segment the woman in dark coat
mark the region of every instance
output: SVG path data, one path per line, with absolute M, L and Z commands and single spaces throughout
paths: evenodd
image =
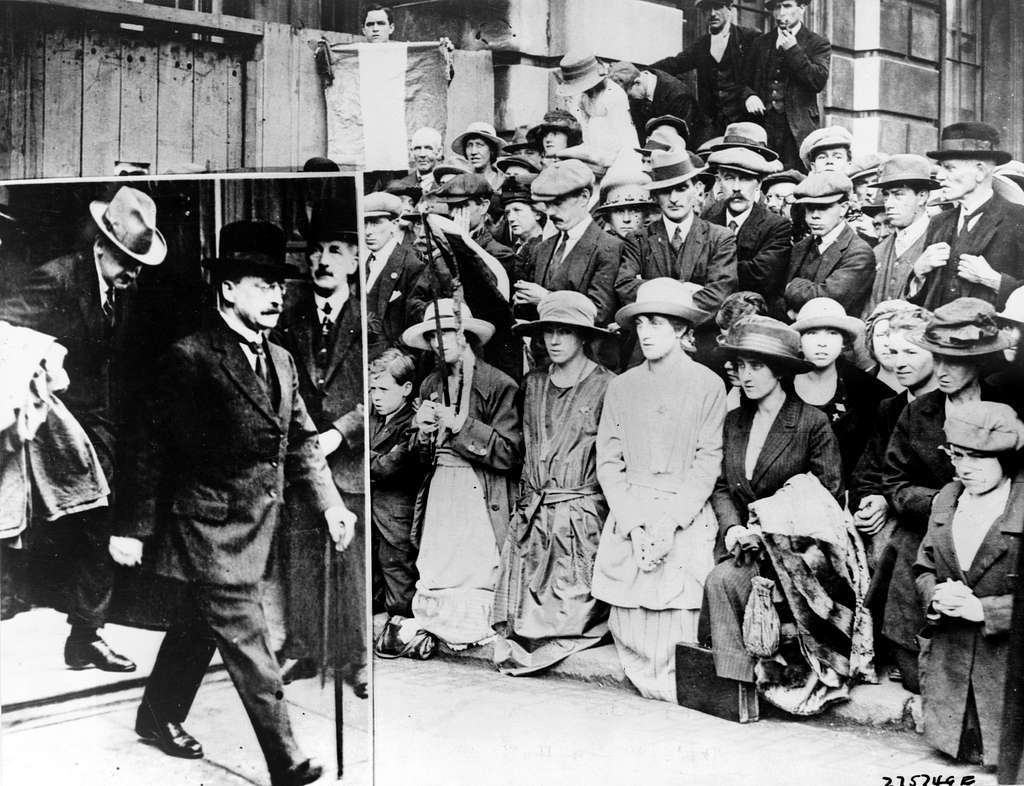
M 929 622 L 921 637 L 920 667 L 924 730 L 929 743 L 957 759 L 993 766 L 998 762 L 1013 599 L 1018 579 L 1018 552 L 1024 520 L 1024 473 L 1020 473 L 1020 450 L 1024 445 L 1024 425 L 1008 405 L 974 400 L 945 419 L 946 453 L 956 469 L 957 479 L 943 487 L 933 502 L 929 524 L 914 567 L 918 597 Z

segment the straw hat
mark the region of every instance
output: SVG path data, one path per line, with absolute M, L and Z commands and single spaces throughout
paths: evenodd
M 771 317 L 759 315 L 749 315 L 737 319 L 730 327 L 724 339 L 719 341 L 719 347 L 733 356 L 741 355 L 758 357 L 785 368 L 795 374 L 804 373 L 812 369 L 814 365 L 802 358 L 799 331 Z
M 591 335 L 610 335 L 609 331 L 595 325 L 597 310 L 596 305 L 587 297 L 581 293 L 573 290 L 558 290 L 547 293 L 538 303 L 538 319 L 513 326 L 513 331 L 520 334 L 537 332 L 551 325 L 567 326 Z
M 864 324 L 860 319 L 847 315 L 842 305 L 834 299 L 825 297 L 819 297 L 808 300 L 798 313 L 792 328 L 801 333 L 820 328 L 831 328 L 843 333 L 851 343 L 864 334 Z
M 450 297 L 436 300 L 436 313 L 435 302 L 428 303 L 422 321 L 406 329 L 402 335 L 402 341 L 409 347 L 424 350 L 431 349 L 426 337 L 437 330 L 439 320 L 441 329 L 458 329 L 454 308 L 454 302 Z M 464 302 L 461 307 L 461 326 L 464 331 L 476 335 L 481 344 L 485 344 L 493 336 L 495 329 L 491 323 L 473 317 L 469 307 Z
M 701 324 L 709 319 L 712 315 L 698 308 L 693 301 L 693 290 L 683 282 L 672 278 L 663 277 L 644 281 L 637 290 L 635 302 L 619 309 L 616 313 L 615 318 L 618 324 L 625 329 L 631 329 L 634 317 L 644 314 L 656 314 L 677 317 L 695 325 Z

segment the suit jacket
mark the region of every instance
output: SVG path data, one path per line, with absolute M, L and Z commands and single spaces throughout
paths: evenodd
M 662 70 L 652 68 L 648 70 L 656 76 L 654 93 L 650 100 L 635 101 L 630 99 L 630 111 L 639 140 L 642 144 L 646 139 L 645 126 L 648 120 L 665 115 L 672 115 L 685 121 L 693 134 L 700 130 L 700 113 L 697 103 L 684 84 L 677 78 Z
M 416 454 L 410 449 L 414 414 L 411 404 L 407 403 L 387 421 L 373 410 L 370 414 L 370 472 L 372 503 L 372 520 L 377 531 L 395 548 L 409 548 L 415 500 L 421 476 Z
M 785 113 L 790 130 L 798 147 L 809 133 L 820 126 L 821 110 L 819 95 L 827 84 L 830 70 L 831 44 L 826 38 L 810 31 L 806 25 L 802 25 L 796 37 L 798 44 L 787 51 L 778 50 L 784 94 Z M 748 49 L 744 65 L 744 102 L 751 95 L 758 95 L 766 106 L 770 108 L 770 93 L 773 76 L 772 59 L 778 35 L 776 28 L 753 39 Z
M 844 226 L 837 239 L 819 256 L 815 237 L 807 237 L 795 244 L 792 248 L 784 293 L 785 309 L 797 311 L 809 300 L 818 297 L 829 297 L 841 303 L 848 314 L 859 315 L 872 287 L 875 265 L 875 258 L 872 248 L 856 234 L 848 224 Z
M 751 478 L 746 478 L 745 457 L 756 406 L 747 402 L 725 415 L 723 467 L 711 499 L 712 505 L 719 523 L 719 557 L 725 557 L 721 540 L 730 527 L 746 525 L 749 503 L 775 494 L 794 474 L 809 473 L 815 475 L 825 488 L 841 503 L 843 490 L 839 445 L 826 416 L 817 409 L 804 403 L 794 395 L 789 394 L 771 427 L 757 460 Z
M 694 302 L 700 308 L 712 314 L 717 312 L 725 298 L 737 289 L 736 239 L 730 231 L 694 216 L 692 226 L 677 255 L 673 250 L 663 222 L 660 218 L 627 239 L 624 243 L 621 262 L 615 288 L 622 303 L 632 303 L 636 297 L 636 290 L 643 281 L 659 277 L 670 277 L 699 284 L 705 288 L 694 296 Z
M 744 64 L 750 44 L 760 35 L 759 31 L 731 24 L 728 44 L 723 55 L 722 61 L 731 77 L 726 85 L 719 85 L 718 75 L 720 64 L 715 61 L 710 52 L 711 36 L 707 34 L 686 50 L 673 57 L 665 58 L 653 64 L 652 69 L 661 69 L 675 75 L 679 75 L 697 69 L 697 94 L 699 105 L 709 118 L 710 125 L 700 142 L 722 133 L 727 124 L 741 120 L 745 117 L 745 77 Z
M 871 495 L 883 493 L 881 487 L 882 470 L 889 441 L 900 415 L 908 404 L 908 395 L 905 391 L 881 401 L 871 424 L 867 442 L 855 467 L 850 485 L 849 509 L 853 511 L 858 509 L 862 498 Z
M 943 267 L 934 269 L 926 277 L 920 291 L 910 300 L 932 310 L 959 297 L 975 297 L 994 303 L 997 308 L 1002 308 L 1009 294 L 1024 283 L 1024 257 L 1019 252 L 1024 243 L 1024 206 L 1015 205 L 994 194 L 975 223 L 973 229 L 958 239 L 956 235 L 960 212 L 958 209 L 945 211 L 931 218 L 924 242 L 925 247 L 938 242 L 950 243 L 951 249 L 950 262 Z M 956 275 L 956 260 L 964 253 L 982 256 L 1002 277 L 998 292 L 985 286 L 968 282 Z
M 524 264 L 527 279 L 552 291 L 573 290 L 581 292 L 593 301 L 597 308 L 596 324 L 605 325 L 613 319 L 617 304 L 615 285 L 624 241 L 603 230 L 596 221 L 591 220 L 585 231 L 560 264 L 552 265 L 552 257 L 559 238 L 556 234 L 528 248 Z M 524 317 L 536 319 L 536 308 Z
M 314 354 L 315 335 L 319 332 L 318 315 L 312 291 L 307 290 L 286 306 L 278 325 L 271 335 L 271 339 L 287 349 L 293 357 L 298 374 L 299 391 L 316 428 L 321 432 L 334 428 L 342 435 L 343 444 L 327 458 L 335 483 L 342 492 L 360 495 L 364 490 L 364 470 L 363 453 L 365 436 L 364 417 L 355 408 L 364 402 L 361 312 L 358 288 L 353 286 L 341 313 L 335 320 L 326 364 L 323 371 L 317 366 Z
M 873 248 L 876 263 L 874 280 L 870 295 L 862 311 L 861 317 L 866 319 L 880 302 L 890 299 L 903 299 L 907 297 L 909 284 L 913 274 L 913 264 L 925 249 L 925 234 L 920 237 L 898 257 L 895 254 L 896 233 L 894 232 Z
M 369 357 L 372 361 L 388 348 L 401 346 L 400 337 L 406 327 L 421 320 L 426 304 L 429 300 L 429 293 L 417 285 L 423 272 L 424 264 L 417 250 L 410 243 L 404 242 L 395 247 L 374 284 L 367 292 L 367 341 Z
M 263 578 L 281 510 L 285 484 L 304 486 L 319 511 L 342 503 L 318 444 L 316 429 L 299 394 L 299 380 L 294 361 L 286 350 L 270 342 L 268 357 L 280 394 L 276 409 L 249 364 L 235 333 L 222 323 L 176 342 L 163 359 L 146 416 L 132 436 L 130 456 L 133 474 L 119 522 L 119 535 L 151 539 L 156 572 L 176 579 L 216 585 L 253 587 Z
M 782 291 L 791 248 L 790 234 L 792 230 L 790 220 L 770 212 L 761 202 L 755 202 L 748 217 L 736 235 L 737 249 L 738 291 L 752 291 L 762 294 L 768 304 L 777 301 Z M 725 200 L 715 203 L 702 217 L 714 224 L 727 227 L 729 218 Z

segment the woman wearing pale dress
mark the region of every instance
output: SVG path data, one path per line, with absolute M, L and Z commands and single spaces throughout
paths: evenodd
M 676 701 L 674 649 L 681 642 L 695 642 L 705 579 L 714 564 L 713 549 L 717 526 L 709 501 L 721 467 L 725 390 L 722 382 L 712 371 L 689 358 L 681 344 L 694 327 L 711 316 L 697 309 L 685 285 L 676 279 L 655 278 L 640 285 L 636 302 L 617 311 L 616 320 L 623 329 L 635 329 L 645 361 L 609 382 L 597 438 L 597 475 L 611 510 L 602 532 L 594 572 L 592 595 L 610 605 L 609 627 L 627 677 L 645 697 Z

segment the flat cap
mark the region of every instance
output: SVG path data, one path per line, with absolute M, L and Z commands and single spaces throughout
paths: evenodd
M 543 170 L 531 184 L 531 193 L 535 201 L 551 201 L 584 188 L 592 188 L 595 182 L 594 173 L 588 166 L 578 159 L 567 159 L 557 161 Z
M 458 174 L 439 187 L 432 195 L 437 199 L 448 204 L 460 203 L 474 199 L 489 199 L 493 192 L 492 187 L 483 176 L 473 173 Z
M 364 218 L 379 217 L 397 218 L 402 213 L 403 207 L 401 198 L 397 195 L 385 192 L 374 192 L 364 196 L 362 214 Z
M 852 134 L 845 128 L 840 126 L 829 126 L 812 131 L 801 144 L 799 154 L 801 159 L 808 168 L 810 168 L 812 159 L 819 150 L 836 147 L 845 147 L 852 150 L 853 142 Z
M 802 204 L 833 204 L 848 199 L 853 188 L 851 180 L 845 175 L 834 172 L 824 172 L 810 175 L 799 184 L 793 192 L 794 202 Z
M 1014 452 L 1024 447 L 1024 425 L 1011 407 L 1007 404 L 989 401 L 972 401 L 959 406 L 946 417 L 943 429 L 948 442 L 969 449 L 986 453 Z

